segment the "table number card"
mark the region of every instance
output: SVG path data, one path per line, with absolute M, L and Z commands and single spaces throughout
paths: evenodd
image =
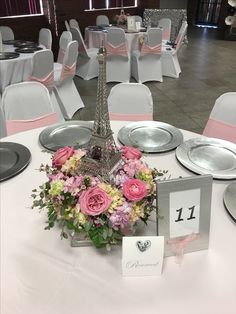
M 164 250 L 164 237 L 158 236 L 144 236 L 142 237 L 123 237 L 122 248 L 122 268 L 123 276 L 154 276 L 161 275 L 162 269 Z
M 182 178 L 157 182 L 157 187 L 158 195 L 157 199 L 158 217 L 157 225 L 158 235 L 165 236 L 165 256 L 176 255 L 180 257 L 185 253 L 209 248 L 208 247 L 209 243 L 210 215 L 211 209 L 212 181 L 212 175 L 201 175 L 201 176 Z
M 135 17 L 133 16 L 128 16 L 127 19 L 127 30 L 131 32 L 135 32 L 136 30 Z

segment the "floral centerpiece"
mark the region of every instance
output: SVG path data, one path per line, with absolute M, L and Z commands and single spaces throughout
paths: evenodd
M 114 18 L 114 24 L 121 25 L 127 25 L 127 18 L 129 15 L 130 14 L 125 14 L 124 10 L 121 10 L 119 15 L 116 15 Z
M 99 177 L 81 174 L 80 170 L 86 151 L 82 149 L 77 150 L 70 147 L 65 147 L 60 149 L 52 155 L 52 165 L 40 165 L 40 171 L 45 171 L 48 179 L 47 182 L 40 186 L 38 190 L 33 190 L 32 196 L 34 199 L 32 208 L 46 209 L 48 219 L 46 229 L 50 229 L 58 223 L 62 229 L 61 236 L 67 239 L 69 230 L 77 234 L 84 233 L 87 239 L 90 239 L 97 248 L 105 247 L 109 250 L 112 244 L 116 244 L 120 242 L 123 236 L 128 234 L 140 220 L 146 223 L 152 210 L 155 208 L 153 204 L 156 196 L 156 190 L 155 177 L 163 175 L 166 171 L 161 172 L 150 168 L 142 159 L 142 154 L 138 149 L 126 146 L 119 148 L 122 155 L 122 162 L 115 173 L 114 179 L 112 184 L 105 181 Z

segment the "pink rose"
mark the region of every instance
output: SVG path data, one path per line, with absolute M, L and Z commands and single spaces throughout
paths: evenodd
M 79 199 L 81 209 L 82 213 L 93 216 L 96 216 L 108 209 L 112 201 L 105 191 L 98 187 L 90 187 L 90 188 L 83 192 L 82 193 Z
M 138 179 L 130 179 L 126 181 L 123 186 L 123 193 L 128 200 L 135 201 L 139 201 L 143 199 L 147 194 L 147 189 L 146 184 L 142 181 Z
M 67 147 L 64 147 L 59 149 L 54 153 L 52 162 L 53 166 L 58 167 L 60 168 L 74 153 L 74 148 L 66 146 Z
M 124 157 L 127 159 L 140 159 L 142 157 L 142 153 L 137 149 L 133 147 L 125 146 L 124 145 L 121 149 L 122 155 Z

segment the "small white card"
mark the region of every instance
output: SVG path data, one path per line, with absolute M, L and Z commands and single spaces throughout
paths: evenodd
M 122 248 L 122 270 L 123 276 L 154 276 L 161 275 L 162 271 L 163 260 L 164 250 L 164 236 L 144 236 L 142 237 L 123 237 Z

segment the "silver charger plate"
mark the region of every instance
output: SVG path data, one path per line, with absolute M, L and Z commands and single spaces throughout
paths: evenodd
M 173 126 L 163 122 L 153 121 L 141 121 L 128 124 L 119 130 L 118 135 L 118 139 L 123 145 L 136 147 L 144 152 L 153 153 L 158 153 L 168 151 L 174 149 L 183 142 L 183 136 L 181 131 Z
M 44 49 L 42 47 L 34 46 L 24 46 L 22 47 L 17 48 L 16 47 L 15 52 L 22 53 L 34 53 L 36 51 Z
M 88 121 L 70 121 L 64 122 L 59 124 L 53 125 L 45 129 L 40 133 L 39 137 L 39 141 L 42 146 L 48 150 L 55 151 L 65 146 L 71 146 L 75 148 L 86 148 L 91 137 L 92 132 L 93 128 L 93 123 Z
M 232 182 L 234 183 L 229 184 L 225 190 L 224 193 L 223 198 L 224 204 L 228 213 L 235 222 L 236 222 L 236 182 Z
M 11 178 L 15 176 L 24 170 L 28 165 L 31 159 L 31 154 L 28 148 L 23 145 L 17 143 L 9 142 L 0 142 L 0 182 L 4 181 Z
M 179 162 L 184 166 L 190 170 L 198 174 L 210 174 L 216 179 L 232 179 L 236 178 L 236 145 L 231 142 L 214 138 L 200 137 L 198 138 L 194 138 L 187 141 L 180 145 L 176 150 L 176 157 Z
M 20 54 L 15 52 L 0 52 L 0 60 L 6 60 L 18 58 Z

